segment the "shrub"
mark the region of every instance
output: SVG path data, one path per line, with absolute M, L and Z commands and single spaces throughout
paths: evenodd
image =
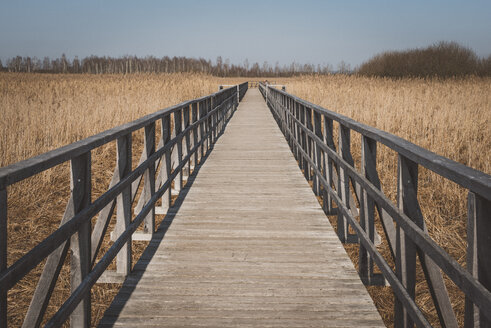
M 370 76 L 379 76 L 399 78 L 400 77 L 429 77 L 433 76 L 445 78 L 450 77 L 458 77 L 470 75 L 491 75 L 491 56 L 486 59 L 479 59 L 473 50 L 462 46 L 454 42 L 441 42 L 423 49 L 411 49 L 403 51 L 390 51 L 379 54 L 361 65 L 358 70 L 358 74 Z

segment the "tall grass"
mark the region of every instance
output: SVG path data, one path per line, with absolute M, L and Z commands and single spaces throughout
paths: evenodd
M 192 99 L 217 91 L 218 83 L 216 79 L 206 75 L 194 74 L 161 74 L 105 75 L 101 76 L 87 75 L 53 75 L 10 73 L 0 73 L 0 166 L 4 166 L 45 152 L 87 137 L 188 99 Z M 8 188 L 8 259 L 9 265 L 26 253 L 58 227 L 70 194 L 69 164 L 65 163 L 14 185 Z M 28 306 L 42 269 L 40 264 L 8 293 L 9 315 L 8 320 L 9 326 L 20 326 Z M 92 200 L 107 190 L 115 164 L 115 143 L 113 142 L 92 151 Z M 92 325 L 96 324 L 119 288 L 119 284 L 98 284 L 92 289 L 93 310 Z M 47 317 L 51 316 L 68 296 L 70 290 L 68 260 L 63 268 L 50 304 L 47 310 Z M 143 133 L 133 133 L 133 167 L 137 162 L 143 147 Z M 136 241 L 133 255 L 135 261 L 141 253 L 145 243 Z M 107 235 L 102 248 L 107 249 L 111 243 Z
M 219 84 L 233 84 L 247 79 L 222 79 L 198 74 L 128 75 L 53 75 L 2 73 L 0 77 L 0 167 L 19 161 L 89 136 L 179 102 L 216 91 Z M 395 80 L 380 78 L 335 75 L 337 76 L 309 76 L 277 80 L 278 83 L 286 84 L 288 92 L 372 126 L 395 134 L 432 151 L 487 173 L 491 173 L 491 78 L 473 78 L 440 80 L 415 78 Z M 69 165 L 61 165 L 51 170 L 9 188 L 9 264 L 29 250 L 58 226 L 69 196 Z M 426 170 L 420 170 L 419 197 L 431 237 L 461 263 L 465 263 L 465 223 L 466 214 L 464 190 Z M 9 324 L 16 327 L 20 324 L 42 268 L 38 267 L 33 273 L 19 283 L 9 294 Z M 93 199 L 105 191 L 110 180 L 115 162 L 114 143 L 93 152 Z M 380 146 L 377 162 L 384 192 L 395 200 L 397 159 L 396 154 Z M 93 289 L 93 325 L 99 320 L 112 297 L 118 289 L 118 285 L 98 285 Z M 390 287 L 368 287 L 387 325 L 392 323 L 393 302 Z M 68 273 L 66 269 L 62 274 L 53 300 L 48 309 L 49 314 L 53 313 L 69 293 Z M 425 309 L 432 323 L 438 322 L 424 283 L 420 278 L 418 285 L 418 302 Z M 457 313 L 462 318 L 463 300 L 457 288 L 447 281 Z M 142 149 L 141 135 L 134 135 L 134 166 Z M 355 163 L 359 166 L 359 137 L 352 134 Z M 346 246 L 356 265 L 357 259 L 356 246 Z M 381 251 L 388 258 L 387 251 L 382 243 Z
M 142 116 L 185 100 L 217 91 L 217 81 L 208 75 L 196 74 L 142 74 L 120 75 L 73 75 L 0 73 L 0 106 L 2 113 L 0 124 L 0 166 L 4 166 L 73 142 L 103 131 L 109 128 L 134 120 Z

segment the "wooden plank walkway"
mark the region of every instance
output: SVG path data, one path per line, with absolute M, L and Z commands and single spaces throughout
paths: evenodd
M 101 321 L 99 326 L 144 327 L 221 327 L 383 327 L 383 322 L 348 256 L 298 167 L 283 136 L 257 89 L 250 89 L 213 150 L 200 169 L 190 188 L 184 189 L 185 198 L 165 221 Z

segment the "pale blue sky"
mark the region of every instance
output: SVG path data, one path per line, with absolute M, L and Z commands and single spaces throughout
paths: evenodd
M 0 60 L 16 56 L 58 57 L 64 52 L 70 59 L 76 55 L 83 57 L 90 55 L 109 56 L 138 55 L 203 57 L 214 61 L 217 56 L 230 59 L 232 63 L 242 63 L 246 57 L 251 63 L 256 61 L 285 64 L 293 62 L 336 65 L 342 60 L 355 66 L 382 51 L 426 46 L 441 40 L 458 42 L 475 50 L 479 56 L 488 56 L 491 52 L 491 1 L 418 0 L 404 1 L 370 0 L 363 1 L 265 0 L 222 1 L 216 0 L 133 1 L 113 0 L 102 1 L 88 0 L 80 1 L 42 0 L 0 0 Z

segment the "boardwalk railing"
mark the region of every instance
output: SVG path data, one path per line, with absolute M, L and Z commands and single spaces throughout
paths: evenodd
M 248 86 L 245 82 L 239 86 L 225 89 L 211 95 L 179 104 L 64 147 L 0 169 L 0 327 L 7 327 L 7 294 L 10 289 L 46 258 L 46 262 L 24 321 L 23 327 L 36 327 L 40 325 L 67 254 L 71 249 L 71 294 L 55 315 L 47 323 L 47 327 L 58 327 L 69 318 L 72 327 L 89 327 L 91 315 L 91 289 L 100 277 L 110 281 L 112 277 L 122 280 L 131 270 L 132 239 L 139 225 L 144 224 L 143 233 L 151 237 L 155 231 L 155 212 L 166 213 L 174 193 L 179 193 L 183 185 L 183 177 L 198 164 L 221 132 L 247 90 Z M 7 241 L 7 187 L 67 161 L 71 164 L 71 195 L 59 228 L 11 265 L 7 265 L 8 246 Z M 91 197 L 91 151 L 112 141 L 116 142 L 116 165 L 108 191 L 92 202 Z M 144 147 L 137 167 L 132 170 L 132 132 L 144 130 Z M 115 241 L 98 262 L 100 248 L 115 208 L 116 214 Z M 160 120 L 161 134 L 156 148 L 156 124 Z M 116 257 L 117 270 L 112 272 L 105 270 Z M 143 179 L 143 188 L 138 200 L 137 192 Z M 92 230 L 91 219 L 99 215 Z M 161 200 L 162 205 L 156 208 L 156 202 Z M 133 216 L 131 207 L 137 207 Z
M 491 176 L 435 154 L 389 133 L 373 128 L 269 86 L 261 84 L 260 88 L 307 180 L 312 181 L 314 193 L 322 197 L 325 214 L 337 215 L 337 232 L 341 242 L 360 242 L 359 255 L 359 274 L 365 284 L 377 284 L 381 282 L 374 273 L 374 261 L 395 293 L 395 327 L 401 327 L 429 327 L 429 323 L 415 302 L 416 258 L 417 253 L 442 327 L 457 327 L 457 322 L 441 272 L 445 273 L 465 295 L 465 327 L 491 327 Z M 429 237 L 417 198 L 418 166 L 424 167 L 468 190 L 467 257 L 466 270 Z M 397 204 L 392 203 L 382 191 L 376 164 L 378 142 L 398 153 L 398 186 Z M 376 248 L 374 223 L 377 210 L 395 266 L 395 272 Z M 350 148 L 352 131 L 361 135 L 361 170 L 356 170 Z M 334 121 L 339 125 L 337 148 L 334 140 L 333 129 Z M 349 234 L 349 225 L 357 234 Z

